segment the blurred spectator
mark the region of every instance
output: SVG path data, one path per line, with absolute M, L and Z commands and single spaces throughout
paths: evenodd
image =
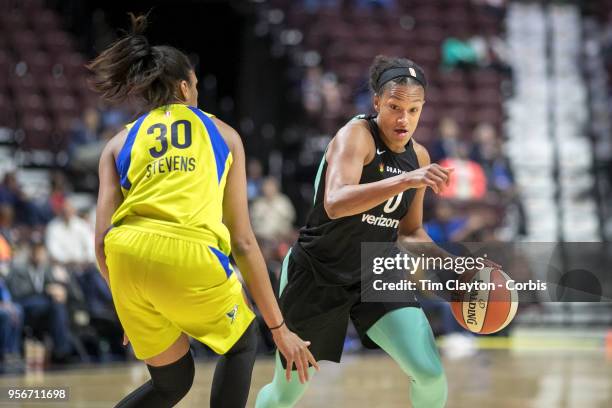
M 301 88 L 302 94 L 302 103 L 307 115 L 312 119 L 317 118 L 321 113 L 323 105 L 323 98 L 321 93 L 323 72 L 320 66 L 316 65 L 317 66 L 311 66 L 307 68 L 303 79 Z
M 484 198 L 487 187 L 487 182 L 485 174 L 481 165 L 476 162 L 469 159 L 469 148 L 467 142 L 460 142 L 457 146 L 455 157 L 448 157 L 440 161 L 440 166 L 454 169 L 447 186 L 441 191 L 440 196 L 446 198 L 451 198 L 463 200 L 476 200 Z
M 480 62 L 480 57 L 477 50 L 471 42 L 469 38 L 464 38 L 448 37 L 442 44 L 442 63 L 443 67 L 451 69 L 454 68 L 471 68 L 477 66 Z
M 115 135 L 122 127 L 125 123 L 130 121 L 126 109 L 120 106 L 119 107 L 107 106 L 101 104 L 99 109 L 95 107 L 89 107 L 84 110 L 82 117 L 76 124 L 72 132 L 69 150 L 71 165 L 73 169 L 84 171 L 95 171 L 97 168 L 98 160 L 102 150 L 107 141 Z
M 321 126 L 322 130 L 327 134 L 333 134 L 337 129 L 339 125 L 339 121 L 344 121 L 343 102 L 341 89 L 336 75 L 328 71 L 323 77 L 321 83 L 321 90 L 323 101 L 323 108 L 321 116 L 322 121 Z
M 68 184 L 66 180 L 65 175 L 60 171 L 54 171 L 51 175 L 50 183 L 51 185 L 51 189 L 49 197 L 49 205 L 53 216 L 57 216 L 61 212 L 65 202 L 68 191 Z
M 496 129 L 491 123 L 485 122 L 480 122 L 474 129 L 472 138 L 475 143 L 474 147 L 471 153 L 471 159 L 482 163 L 484 156 L 491 156 L 494 144 L 496 143 L 498 138 Z
M 13 223 L 13 207 L 7 204 L 0 204 L 0 274 L 7 275 L 9 270 L 13 255 L 12 252 L 12 230 L 11 230 Z
M 261 162 L 257 159 L 251 159 L 248 161 L 247 172 L 247 193 L 248 201 L 251 202 L 255 199 L 261 196 L 263 170 Z
M 69 150 L 72 152 L 73 150 L 82 145 L 88 144 L 97 141 L 101 128 L 101 118 L 98 110 L 90 106 L 89 108 L 85 109 L 80 120 L 75 125 L 70 139 L 71 145 Z
M 90 107 L 84 111 L 81 119 L 76 124 L 71 136 L 68 150 L 70 157 L 72 168 L 83 170 L 88 170 L 95 166 L 101 149 L 100 144 L 100 136 L 102 129 L 101 120 L 101 116 L 97 109 Z
M 449 69 L 456 68 L 469 69 L 478 67 L 495 69 L 504 74 L 511 75 L 511 70 L 509 62 L 510 55 L 510 51 L 506 42 L 500 37 L 496 35 L 473 35 L 475 36 L 461 38 L 451 37 L 446 39 L 442 45 L 442 66 Z
M 476 147 L 472 155 L 474 159 L 482 165 L 484 172 L 486 176 L 488 189 L 495 192 L 512 194 L 514 187 L 514 180 L 509 160 L 503 156 L 501 142 L 497 137 L 495 129 L 491 124 L 485 123 L 481 123 L 476 127 L 474 137 L 476 143 Z
M 49 250 L 49 253 L 53 261 L 70 268 L 76 267 L 82 269 L 87 265 L 95 262 L 95 254 L 93 244 L 93 232 L 87 222 L 77 216 L 76 211 L 69 199 L 64 201 L 59 210 L 59 215 L 48 224 L 46 235 L 46 244 Z
M 435 208 L 435 215 L 433 219 L 425 223 L 424 227 L 428 234 L 434 242 L 441 244 L 451 242 L 457 242 L 466 241 L 478 231 L 486 226 L 486 220 L 477 214 L 472 214 L 468 216 L 460 215 L 447 200 L 437 200 Z
M 130 107 L 127 103 L 120 105 L 111 105 L 104 102 L 100 102 L 101 122 L 102 132 L 109 130 L 115 133 L 127 123 L 131 121 L 129 111 L 134 107 Z
M 481 164 L 487 180 L 488 194 L 500 204 L 506 206 L 506 213 L 507 235 L 506 239 L 513 239 L 517 234 L 522 235 L 526 234 L 527 230 L 526 214 L 522 203 L 520 199 L 518 189 L 515 183 L 511 165 L 508 158 L 503 154 L 502 145 L 502 141 L 497 136 L 495 128 L 491 124 L 485 123 L 480 123 L 475 130 L 474 137 L 476 144 L 472 157 Z
M 4 366 L 2 371 L 13 369 L 15 364 L 20 363 L 20 352 L 22 341 L 23 311 L 20 305 L 14 302 L 5 281 L 4 276 L 0 276 L 0 361 Z
M 8 286 L 15 299 L 23 308 L 24 318 L 24 325 L 30 328 L 35 333 L 49 333 L 53 341 L 52 358 L 57 361 L 62 361 L 68 358 L 72 350 L 71 339 L 71 333 L 68 304 L 69 297 L 72 293 L 67 272 L 60 266 L 53 267 L 49 261 L 46 249 L 43 243 L 32 244 L 30 257 L 27 264 L 22 266 L 16 266 L 11 272 L 7 279 Z
M 263 239 L 273 241 L 282 239 L 292 232 L 295 218 L 295 211 L 290 199 L 279 191 L 278 181 L 273 177 L 267 177 L 264 181 L 262 187 L 263 196 L 256 199 L 251 207 L 251 214 L 254 232 L 259 237 Z
M 48 220 L 48 214 L 46 210 L 38 206 L 28 198 L 22 190 L 17 181 L 15 172 L 9 172 L 5 174 L 2 184 L 0 186 L 0 204 L 7 204 L 11 206 L 15 212 L 15 222 L 20 225 L 35 226 L 45 224 Z
M 457 148 L 460 142 L 459 138 L 460 136 L 460 128 L 456 121 L 450 117 L 443 117 L 439 123 L 439 137 L 435 141 L 430 152 L 431 160 L 433 162 L 438 162 L 444 158 L 449 157 L 453 157 L 457 155 Z
M 65 200 L 58 217 L 47 226 L 46 243 L 53 261 L 65 267 L 78 282 L 83 293 L 87 305 L 87 309 L 92 319 L 96 319 L 106 327 L 110 325 L 109 332 L 116 324 L 116 316 L 109 287 L 100 274 L 95 264 L 95 255 L 93 243 L 93 231 L 89 223 L 77 215 L 76 211 L 70 200 Z
M 330 71 L 323 73 L 321 66 L 311 66 L 307 68 L 301 88 L 302 94 L 302 102 L 309 125 L 313 126 L 326 133 L 330 134 L 334 132 L 339 125 L 339 121 L 344 120 L 345 113 L 343 103 L 344 101 L 342 88 L 335 73 Z

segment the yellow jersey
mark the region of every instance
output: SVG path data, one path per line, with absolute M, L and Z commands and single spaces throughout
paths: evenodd
M 209 114 L 194 107 L 181 104 L 172 104 L 157 108 L 143 115 L 127 126 L 128 134 L 124 144 L 117 157 L 116 164 L 124 199 L 112 218 L 112 224 L 118 226 L 125 217 L 136 216 L 173 224 L 184 228 L 203 229 L 213 233 L 218 239 L 218 248 L 226 254 L 230 254 L 230 236 L 227 228 L 222 221 L 222 207 L 225 183 L 232 160 L 231 152 Z

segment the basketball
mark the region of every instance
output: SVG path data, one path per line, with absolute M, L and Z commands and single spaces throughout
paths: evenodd
M 501 270 L 489 267 L 485 267 L 479 271 L 466 272 L 459 279 L 458 286 L 462 289 L 456 292 L 451 303 L 452 313 L 460 325 L 474 333 L 483 334 L 490 334 L 500 331 L 510 323 L 516 314 L 518 303 L 518 295 L 516 289 L 507 287 L 507 282 L 511 280 L 509 276 Z

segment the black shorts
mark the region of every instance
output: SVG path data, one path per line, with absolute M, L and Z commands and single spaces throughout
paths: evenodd
M 287 268 L 287 284 L 284 288 L 280 297 L 279 302 L 287 327 L 305 341 L 311 341 L 309 349 L 317 361 L 324 360 L 340 362 L 347 330 L 350 317 L 364 346 L 368 348 L 379 348 L 367 335 L 367 331 L 383 316 L 390 311 L 406 307 L 421 307 L 412 294 L 403 302 L 361 302 L 361 284 L 357 283 L 349 286 L 318 286 L 309 268 L 302 267 L 293 260 L 293 256 L 289 256 Z M 281 354 L 282 365 L 286 368 L 286 363 Z

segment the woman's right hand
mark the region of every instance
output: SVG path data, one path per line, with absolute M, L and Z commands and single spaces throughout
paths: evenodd
M 308 369 L 310 363 L 318 372 L 319 366 L 314 357 L 308 349 L 310 342 L 303 340 L 290 330 L 283 324 L 280 328 L 271 330 L 274 341 L 279 351 L 285 358 L 287 363 L 286 370 L 286 378 L 289 382 L 291 378 L 291 373 L 294 363 L 298 373 L 299 379 L 302 384 L 309 380 Z
M 438 195 L 446 185 L 447 187 L 450 179 L 450 174 L 455 168 L 446 168 L 434 163 L 404 174 L 409 188 L 431 187 Z

